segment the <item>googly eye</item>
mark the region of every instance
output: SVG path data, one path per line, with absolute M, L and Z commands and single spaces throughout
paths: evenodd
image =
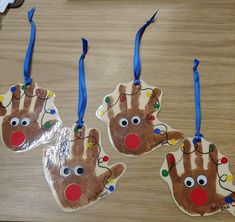
M 19 123 L 19 118 L 13 118 L 10 120 L 10 124 L 13 126 L 17 126 Z
M 74 171 L 77 176 L 82 176 L 84 172 L 84 168 L 82 166 L 79 166 L 75 167 Z
M 139 116 L 134 116 L 134 118 L 133 116 L 131 120 L 134 125 L 138 125 L 140 122 L 141 121 Z
M 126 127 L 128 124 L 128 120 L 125 118 L 123 118 L 119 120 L 119 125 L 122 127 Z
M 66 177 L 70 175 L 71 173 L 71 169 L 69 167 L 65 166 L 63 166 L 63 168 L 62 166 L 60 170 L 60 174 L 62 177 Z
M 24 126 L 28 126 L 30 123 L 31 122 L 29 118 L 23 118 L 21 121 L 21 125 Z
M 207 183 L 207 177 L 203 175 L 199 175 L 197 178 L 197 183 L 201 186 L 205 186 Z
M 190 188 L 194 186 L 195 183 L 193 178 L 191 177 L 186 177 L 184 180 L 184 182 L 185 186 Z

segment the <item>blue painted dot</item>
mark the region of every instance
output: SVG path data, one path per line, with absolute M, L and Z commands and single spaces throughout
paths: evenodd
M 16 87 L 13 87 L 10 89 L 13 94 L 16 90 Z
M 109 188 L 109 191 L 112 192 L 115 190 L 114 186 L 112 184 Z
M 195 137 L 193 139 L 193 144 L 196 144 L 197 142 L 201 142 L 201 138 Z
M 229 196 L 225 198 L 225 202 L 229 204 L 231 204 L 233 201 L 232 197 Z
M 160 134 L 161 132 L 162 131 L 158 128 L 157 127 L 154 131 L 155 134 Z
M 54 115 L 56 112 L 54 109 L 51 109 L 50 112 L 50 114 Z

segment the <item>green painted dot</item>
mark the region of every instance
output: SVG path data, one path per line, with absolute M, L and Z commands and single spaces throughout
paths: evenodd
M 105 100 L 105 102 L 109 104 L 110 102 L 111 104 L 111 100 L 110 97 L 106 97 Z
M 214 144 L 210 144 L 209 147 L 209 151 L 211 152 L 215 149 L 215 145 Z
M 160 107 L 160 103 L 156 102 L 158 103 L 156 103 L 153 105 L 155 109 L 159 109 Z
M 52 127 L 50 121 L 48 121 L 43 125 L 44 129 L 48 129 Z
M 79 132 L 78 131 L 78 127 L 75 127 L 74 130 L 75 133 Z
M 163 177 L 167 177 L 169 174 L 170 173 L 166 170 L 162 170 L 162 175 Z
M 26 91 L 25 90 L 27 89 L 27 85 L 22 85 L 22 90 Z

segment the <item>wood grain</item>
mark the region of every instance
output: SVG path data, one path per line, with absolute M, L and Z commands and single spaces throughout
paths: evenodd
M 57 206 L 44 177 L 42 169 L 42 146 L 25 153 L 15 154 L 8 151 L 0 142 L 0 220 L 37 221 L 113 221 L 131 222 L 136 221 L 211 221 L 234 221 L 233 217 L 227 212 L 222 212 L 206 218 L 193 218 L 186 215 L 179 210 L 173 201 L 167 184 L 160 178 L 159 171 L 166 153 L 173 149 L 166 146 L 142 157 L 137 158 L 126 157 L 118 153 L 111 147 L 106 126 L 95 117 L 95 111 L 101 103 L 103 96 L 113 91 L 118 83 L 132 81 L 133 66 L 132 60 L 135 32 L 156 10 L 160 8 L 158 20 L 149 27 L 143 37 L 141 45 L 142 69 L 142 77 L 148 84 L 160 87 L 164 91 L 160 119 L 175 128 L 183 130 L 187 136 L 194 136 L 194 100 L 192 67 L 195 56 L 200 59 L 202 110 L 202 132 L 206 139 L 216 144 L 222 153 L 229 157 L 231 173 L 235 176 L 235 70 L 235 0 L 181 0 L 177 1 L 169 0 L 134 0 L 98 1 L 60 0 L 52 1 L 46 0 L 34 1 L 28 0 L 18 9 L 10 9 L 6 15 L 0 17 L 0 92 L 4 94 L 12 84 L 23 81 L 22 69 L 24 57 L 28 42 L 30 28 L 26 15 L 28 9 L 33 6 L 37 8 L 35 19 L 37 26 L 37 34 L 33 60 L 32 75 L 41 87 L 45 87 L 56 92 L 56 102 L 65 126 L 71 126 L 76 119 L 77 108 L 77 62 L 81 52 L 81 36 L 89 39 L 90 47 L 86 61 L 86 74 L 88 93 L 88 105 L 86 115 L 86 122 L 89 127 L 96 127 L 101 131 L 104 150 L 111 156 L 111 163 L 124 161 L 128 168 L 126 174 L 119 182 L 116 193 L 79 212 L 65 213 Z

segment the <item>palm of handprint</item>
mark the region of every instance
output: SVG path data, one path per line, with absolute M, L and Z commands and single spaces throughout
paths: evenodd
M 60 133 L 56 146 L 45 149 L 43 158 L 44 170 L 47 181 L 59 205 L 66 211 L 72 211 L 89 205 L 114 191 L 116 183 L 125 170 L 125 166 L 121 163 L 111 166 L 110 169 L 107 165 L 109 158 L 103 151 L 99 144 L 100 144 L 99 132 L 95 129 L 87 129 L 85 125 L 83 128 L 77 132 L 76 131 L 71 133 L 71 130 L 67 128 L 63 128 Z M 70 140 L 71 134 L 74 139 Z
M 160 122 L 157 118 L 157 113 L 159 112 L 162 93 L 158 88 L 149 87 L 141 80 L 141 86 L 130 83 L 126 85 L 120 84 L 115 92 L 111 95 L 105 96 L 104 103 L 97 111 L 97 117 L 106 122 L 109 130 L 111 140 L 117 150 L 125 154 L 138 155 L 146 153 L 163 144 L 173 145 L 184 136 L 181 132 L 173 130 L 167 125 Z M 117 109 L 117 104 L 119 104 L 119 109 Z
M 0 108 L 0 117 L 1 133 L 2 139 L 6 146 L 11 150 L 15 152 L 26 151 L 42 143 L 47 142 L 53 138 L 61 123 L 57 110 L 53 103 L 54 103 L 54 94 L 45 89 L 37 87 L 36 83 L 33 82 L 32 84 L 27 86 L 25 85 L 19 84 L 11 88 L 8 93 L 1 97 Z
M 169 184 L 172 194 L 176 203 L 180 208 L 182 210 L 188 214 L 195 216 L 200 215 L 209 215 L 215 213 L 224 209 L 228 209 L 235 216 L 235 210 L 232 204 L 235 200 L 235 188 L 231 181 L 226 182 L 228 174 L 231 177 L 227 164 L 227 158 L 219 154 L 218 150 L 212 143 L 207 150 L 206 154 L 200 141 L 193 146 L 189 139 L 185 139 L 182 148 L 182 152 L 180 151 L 174 153 L 169 153 L 161 170 L 163 179 Z M 182 160 L 182 165 L 178 168 L 177 166 Z M 183 170 L 179 168 L 183 165 Z M 190 147 L 194 146 L 194 150 Z M 209 161 L 205 161 L 207 157 Z M 181 171 L 181 175 L 178 173 Z M 221 158 L 217 157 L 220 155 Z M 222 167 L 222 169 L 218 168 Z

